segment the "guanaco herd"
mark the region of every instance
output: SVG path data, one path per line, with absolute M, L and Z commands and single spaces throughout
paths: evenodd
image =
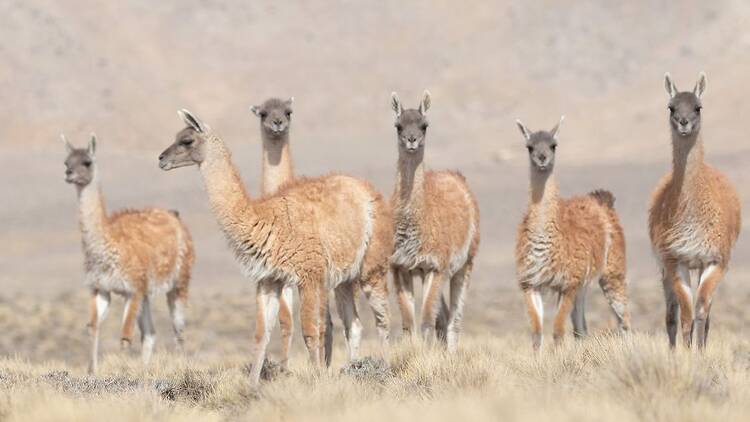
M 258 384 L 273 326 L 278 318 L 281 330 L 281 365 L 287 367 L 293 329 L 293 288 L 299 291 L 301 329 L 310 360 L 316 365 L 330 365 L 333 331 L 327 296 L 332 291 L 343 326 L 350 361 L 358 358 L 362 329 L 357 307 L 357 291 L 362 290 L 374 315 L 382 348 L 388 348 L 390 327 L 387 279 L 391 272 L 405 334 L 438 339 L 452 354 L 457 348 L 466 293 L 479 243 L 479 211 L 477 202 L 464 177 L 456 171 L 426 171 L 424 157 L 431 95 L 426 91 L 417 109 L 405 109 L 395 92 L 391 99 L 398 145 L 398 161 L 395 188 L 389 202 L 366 181 L 339 173 L 313 178 L 295 176 L 290 151 L 290 128 L 293 100 L 271 99 L 250 109 L 260 120 L 262 147 L 262 195 L 251 199 L 231 158 L 231 152 L 212 128 L 186 109 L 178 112 L 186 127 L 178 132 L 173 143 L 158 157 L 161 170 L 197 165 L 213 212 L 245 276 L 257 284 L 255 352 L 250 382 Z M 587 285 L 597 280 L 622 332 L 630 330 L 627 290 L 624 234 L 614 207 L 614 194 L 602 189 L 571 198 L 560 198 L 553 171 L 562 120 L 549 131 L 533 131 L 517 120 L 530 159 L 529 205 L 517 232 L 516 263 L 518 280 L 530 318 L 533 349 L 542 349 L 543 291 L 548 290 L 558 293 L 558 310 L 552 326 L 555 344 L 562 340 L 568 314 L 571 318 L 576 338 L 586 335 L 585 303 Z M 673 170 L 658 183 L 649 205 L 649 235 L 661 269 L 666 302 L 666 323 L 670 346 L 676 346 L 678 314 L 684 344 L 689 347 L 694 333 L 699 347 L 706 346 L 713 292 L 727 270 L 732 248 L 740 231 L 740 203 L 732 184 L 717 170 L 705 163 L 701 133 L 701 100 L 707 81 L 702 72 L 693 91 L 679 92 L 669 74 L 665 75 L 673 153 Z M 62 135 L 67 151 L 65 180 L 77 188 L 85 268 L 85 282 L 91 292 L 88 328 L 93 339 L 89 371 L 96 372 L 100 325 L 106 316 L 112 293 L 126 297 L 120 346 L 127 348 L 132 342 L 135 322 L 140 329 L 144 364 L 150 362 L 155 336 L 149 301 L 160 292 L 166 294 L 178 348 L 182 348 L 186 304 L 194 255 L 191 235 L 176 211 L 159 209 L 127 210 L 108 214 L 99 184 L 94 134 L 86 148 L 74 148 Z M 423 283 L 418 332 L 413 279 Z M 696 299 L 692 297 L 690 270 L 698 272 Z M 447 303 L 442 292 L 445 284 L 449 292 Z

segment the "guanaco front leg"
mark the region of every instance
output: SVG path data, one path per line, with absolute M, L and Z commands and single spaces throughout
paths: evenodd
M 423 338 L 428 340 L 436 326 L 436 322 L 441 305 L 442 287 L 444 275 L 436 271 L 428 271 L 424 278 L 423 285 L 423 294 L 421 310 L 421 329 Z
M 536 351 L 541 351 L 542 345 L 543 335 L 542 333 L 544 308 L 541 293 L 538 289 L 528 288 L 523 291 L 525 303 L 530 320 L 531 327 L 532 343 L 533 349 Z
M 680 310 L 680 320 L 684 346 L 690 347 L 692 340 L 693 316 L 694 318 L 693 300 L 689 270 L 687 266 L 683 264 L 678 264 L 672 279 L 673 288 Z
M 670 262 L 666 262 L 662 270 L 662 280 L 666 306 L 665 323 L 671 349 L 672 348 L 676 347 L 677 325 L 677 321 L 679 313 L 679 305 L 676 294 L 674 290 L 674 285 L 673 280 L 676 269 L 676 263 Z
M 98 312 L 97 301 L 98 289 L 92 289 L 90 293 L 89 304 L 89 313 L 88 322 L 86 326 L 88 332 L 90 336 L 94 335 L 98 319 Z
M 256 387 L 259 383 L 261 373 L 266 354 L 267 347 L 270 340 L 271 333 L 278 314 L 279 304 L 279 299 L 281 295 L 281 283 L 271 280 L 258 282 L 256 296 L 256 316 L 255 339 L 255 353 L 251 375 L 251 384 Z
M 92 346 L 90 363 L 89 368 L 89 373 L 96 373 L 98 366 L 98 353 L 100 328 L 107 315 L 111 299 L 110 292 L 98 291 L 92 291 L 92 303 L 90 306 L 93 310 L 92 320 L 90 321 L 91 327 L 90 333 L 91 333 Z
M 706 344 L 709 328 L 709 319 L 713 295 L 718 282 L 722 279 L 725 272 L 724 268 L 715 264 L 707 265 L 701 273 L 696 296 L 696 311 L 695 320 L 693 324 L 693 331 L 696 336 L 697 347 L 703 349 Z

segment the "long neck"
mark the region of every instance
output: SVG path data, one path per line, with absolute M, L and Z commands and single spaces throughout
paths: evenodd
M 289 131 L 284 132 L 281 137 L 272 139 L 262 127 L 261 134 L 263 145 L 263 153 L 262 174 L 261 189 L 263 194 L 271 194 L 277 191 L 280 186 L 293 178 L 293 168 L 289 144 Z
M 79 204 L 79 223 L 85 250 L 89 252 L 103 249 L 106 245 L 107 225 L 105 204 L 99 184 L 96 167 L 94 167 L 92 180 L 88 185 L 77 187 L 77 191 Z
M 253 204 L 245 189 L 243 182 L 231 159 L 231 154 L 221 139 L 214 135 L 208 135 L 206 141 L 204 161 L 199 166 L 212 210 L 226 236 L 231 240 L 246 226 L 254 224 L 256 219 L 253 210 Z
M 681 136 L 673 130 L 672 133 L 673 158 L 673 176 L 675 184 L 682 190 L 682 188 L 689 188 L 700 174 L 704 161 L 704 148 L 702 138 L 700 132 L 689 136 Z
M 398 163 L 396 191 L 396 206 L 399 210 L 420 208 L 423 204 L 424 198 L 424 162 L 423 158 L 424 150 L 421 149 L 415 153 L 400 152 Z
M 531 168 L 530 180 L 529 199 L 529 214 L 530 222 L 534 228 L 547 229 L 547 224 L 557 218 L 557 213 L 559 201 L 558 187 L 554 177 L 551 172 L 540 172 Z

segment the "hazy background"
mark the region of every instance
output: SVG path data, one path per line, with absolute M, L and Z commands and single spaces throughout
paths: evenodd
M 197 170 L 188 168 L 165 173 L 157 168 L 157 157 L 183 125 L 174 112 L 183 106 L 193 111 L 224 137 L 252 194 L 258 193 L 260 169 L 259 122 L 247 109 L 270 96 L 295 97 L 291 144 L 297 173 L 305 176 L 340 171 L 370 179 L 389 196 L 394 180 L 397 153 L 389 93 L 397 90 L 407 106 L 416 107 L 425 87 L 432 92 L 427 152 L 428 167 L 461 169 L 479 198 L 482 241 L 467 306 L 465 329 L 471 333 L 525 333 L 527 323 L 513 275 L 514 232 L 526 205 L 527 156 L 514 121 L 520 117 L 531 129 L 550 128 L 565 113 L 555 173 L 566 196 L 604 186 L 614 192 L 627 237 L 634 327 L 662 330 L 663 306 L 661 287 L 645 229 L 648 195 L 671 162 L 663 73 L 670 70 L 680 90 L 692 89 L 700 70 L 708 72 L 703 125 L 708 160 L 727 174 L 741 193 L 744 208 L 749 210 L 746 121 L 750 108 L 745 81 L 750 70 L 750 4 L 737 1 L 522 2 L 386 1 L 275 2 L 214 0 L 101 2 L 1 0 L 0 5 L 0 249 L 0 353 L 82 361 L 86 307 L 75 189 L 63 182 L 65 151 L 57 137 L 64 131 L 74 144 L 84 145 L 91 131 L 98 133 L 98 163 L 108 209 L 150 206 L 177 208 L 193 233 L 198 257 L 192 284 L 189 349 L 211 353 L 219 346 L 250 350 L 254 285 L 242 277 L 210 213 Z M 719 289 L 711 325 L 742 330 L 750 297 L 747 230 L 743 229 L 728 276 Z M 598 287 L 593 287 L 590 326 L 601 329 L 608 323 Z M 120 316 L 116 310 L 109 319 L 106 350 L 115 350 Z M 156 301 L 162 348 L 171 332 L 164 323 L 165 305 Z M 401 323 L 396 306 L 392 308 L 394 334 Z M 374 336 L 373 325 L 366 323 L 366 336 Z M 295 351 L 304 348 L 296 337 Z

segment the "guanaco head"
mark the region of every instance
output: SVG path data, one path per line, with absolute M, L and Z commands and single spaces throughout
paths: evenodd
M 65 180 L 67 183 L 74 184 L 80 187 L 88 185 L 94 179 L 95 165 L 96 134 L 92 134 L 87 148 L 74 148 L 69 142 L 63 133 L 61 137 L 68 154 L 65 160 Z
M 283 100 L 276 98 L 271 98 L 267 100 L 262 104 L 258 106 L 252 106 L 251 110 L 256 116 L 260 118 L 261 123 L 261 127 L 265 134 L 271 139 L 281 139 L 289 130 L 291 122 L 292 108 L 294 97 L 292 97 L 287 100 Z
M 188 126 L 177 133 L 175 142 L 171 145 L 159 155 L 159 167 L 163 170 L 170 170 L 176 168 L 193 165 L 200 165 L 205 158 L 206 134 L 209 128 L 189 111 L 184 108 L 177 113 Z
M 429 124 L 426 117 L 426 113 L 431 104 L 430 92 L 425 90 L 423 97 L 418 109 L 403 109 L 402 105 L 396 93 L 392 92 L 392 107 L 396 115 L 395 126 L 397 133 L 399 149 L 408 153 L 414 153 L 423 148 L 425 143 L 426 131 Z
M 665 88 L 670 97 L 668 107 L 670 114 L 670 125 L 673 132 L 685 137 L 698 133 L 701 125 L 701 112 L 702 106 L 701 99 L 706 87 L 706 77 L 705 73 L 701 72 L 698 80 L 692 92 L 688 91 L 679 92 L 676 87 L 669 73 L 665 73 Z
M 561 116 L 560 121 L 549 132 L 545 131 L 532 132 L 519 120 L 515 120 L 526 142 L 526 147 L 529 153 L 529 158 L 532 169 L 541 172 L 550 172 L 553 170 L 560 126 L 564 120 L 564 116 Z

